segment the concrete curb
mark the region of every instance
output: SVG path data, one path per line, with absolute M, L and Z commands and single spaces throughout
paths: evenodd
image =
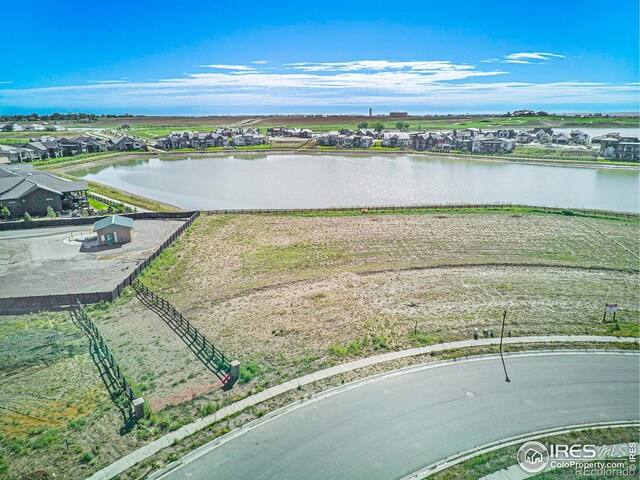
M 391 352 L 339 365 L 291 380 L 270 388 L 227 406 L 208 416 L 199 419 L 148 444 L 132 452 L 90 476 L 87 480 L 109 480 L 170 445 L 236 413 L 299 387 L 340 374 L 390 361 L 437 352 L 479 346 L 493 346 L 499 344 L 500 338 L 485 338 L 477 340 L 466 340 Z M 583 343 L 638 343 L 640 339 L 634 338 L 603 336 L 542 336 L 540 337 L 521 337 L 504 339 L 504 344 Z M 241 430 L 255 427 L 258 421 L 262 423 L 284 413 L 286 409 L 297 408 L 310 402 L 301 400 L 251 422 L 212 442 L 219 444 L 222 439 Z M 419 365 L 377 375 L 349 384 L 350 389 L 385 375 L 407 373 L 412 369 L 423 367 Z M 324 396 L 319 399 L 345 390 L 348 386 L 344 385 L 324 392 Z M 197 449 L 186 456 L 190 458 L 201 449 Z M 174 469 L 183 461 L 180 461 L 170 465 Z M 155 474 L 152 478 L 158 478 Z

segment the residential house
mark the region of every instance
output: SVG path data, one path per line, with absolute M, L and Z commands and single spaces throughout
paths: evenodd
M 613 160 L 640 162 L 640 139 L 637 137 L 623 137 L 618 135 L 616 136 L 608 136 L 599 139 L 600 148 L 599 155 L 606 159 Z
M 140 149 L 143 145 L 141 141 L 129 136 L 121 136 L 116 139 L 111 141 L 114 146 L 116 150 L 123 151 L 127 151 Z
M 407 148 L 411 147 L 411 138 L 410 134 L 406 132 L 392 131 L 383 132 L 382 142 L 382 146 L 387 147 L 396 148 L 398 147 L 403 148 Z
M 334 131 L 328 133 L 320 135 L 316 137 L 316 141 L 319 146 L 337 146 L 339 141 L 338 137 L 340 132 Z
M 86 146 L 81 143 L 69 139 L 63 138 L 57 139 L 57 143 L 61 150 L 63 156 L 73 156 L 82 154 L 87 153 Z
M 503 139 L 511 139 L 515 138 L 516 134 L 517 133 L 513 130 L 509 129 L 501 129 L 497 131 L 497 137 Z
M 34 153 L 34 159 L 39 160 L 46 159 L 50 157 L 48 149 L 40 142 L 31 142 L 21 145 L 21 147 L 28 150 L 32 150 Z
M 87 153 L 94 153 L 106 151 L 108 150 L 108 144 L 107 142 L 92 136 L 88 135 L 79 135 L 70 140 L 82 145 L 82 149 Z
M 370 148 L 374 143 L 374 138 L 367 136 L 357 135 L 345 135 L 341 143 L 343 148 Z
M 472 150 L 473 153 L 488 154 L 506 154 L 511 153 L 515 150 L 516 140 L 512 139 L 492 138 L 484 138 L 480 135 L 473 139 Z
M 527 131 L 522 130 L 517 132 L 515 139 L 517 143 L 525 144 L 530 143 L 532 142 L 534 137 L 531 133 Z
M 88 189 L 86 182 L 82 181 L 71 181 L 58 177 L 47 171 L 36 171 L 32 169 L 13 169 L 0 166 L 0 205 L 8 209 L 12 217 L 19 217 L 27 213 L 31 215 L 42 216 L 47 215 L 47 207 L 51 207 L 56 212 L 61 212 L 62 210 L 80 208 L 87 205 L 86 193 Z
M 234 135 L 231 137 L 231 141 L 234 146 L 244 146 L 246 145 L 246 141 L 245 136 L 241 134 L 236 134 L 238 135 Z
M 255 146 L 265 144 L 267 140 L 266 136 L 258 134 L 246 133 L 241 134 L 233 136 L 232 141 L 234 146 Z
M 578 145 L 585 145 L 589 144 L 590 136 L 584 132 L 580 130 L 572 130 L 570 133 L 571 142 Z
M 552 134 L 543 129 L 539 129 L 539 130 L 535 132 L 535 135 L 536 139 L 539 143 L 546 144 L 551 143 L 552 138 Z
M 552 135 L 552 143 L 560 145 L 566 145 L 570 142 L 570 137 L 563 133 L 560 133 Z
M 3 158 L 5 163 L 28 162 L 35 160 L 37 157 L 33 150 L 27 149 L 21 147 L 4 145 L 0 144 L 0 162 Z

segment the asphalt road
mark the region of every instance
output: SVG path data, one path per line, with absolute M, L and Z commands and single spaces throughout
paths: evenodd
M 640 405 L 640 357 L 635 355 L 594 354 L 507 356 L 507 366 L 512 383 L 505 383 L 500 358 L 457 363 L 383 378 L 314 402 L 273 419 L 213 449 L 163 477 L 170 479 L 254 479 L 390 479 L 403 477 L 425 466 L 461 452 L 513 436 L 551 428 L 588 423 L 638 420 Z

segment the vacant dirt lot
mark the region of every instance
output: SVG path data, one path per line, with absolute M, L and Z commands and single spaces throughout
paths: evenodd
M 508 309 L 508 329 L 512 335 L 615 332 L 637 336 L 640 298 L 638 286 L 638 222 L 550 215 L 500 213 L 449 215 L 440 214 L 332 216 L 212 216 L 200 218 L 185 242 L 167 252 L 167 257 L 145 273 L 144 282 L 172 302 L 229 355 L 261 367 L 267 378 L 279 380 L 332 364 L 345 357 L 448 340 L 470 338 L 473 327 L 498 329 L 504 308 Z M 618 326 L 602 323 L 603 305 L 608 302 L 619 303 Z
M 19 297 L 33 295 L 44 295 L 106 291 L 111 290 L 132 271 L 176 230 L 185 222 L 181 220 L 135 220 L 134 225 L 134 240 L 130 243 L 102 248 L 96 251 L 83 251 L 81 243 L 68 241 L 72 237 L 89 234 L 92 225 L 33 229 L 0 232 L 0 282 L 3 286 L 0 292 L 0 297 Z

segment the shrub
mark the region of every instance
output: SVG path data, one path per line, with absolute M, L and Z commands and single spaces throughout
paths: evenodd
M 204 417 L 205 416 L 212 414 L 216 412 L 218 408 L 217 404 L 215 404 L 212 402 L 207 402 L 201 409 L 201 413 Z
M 0 210 L 0 213 L 7 221 L 10 217 L 10 212 L 7 207 L 5 207 L 3 206 Z
M 247 365 L 242 365 L 240 369 L 239 382 L 242 383 L 247 383 L 251 381 L 254 377 L 260 374 L 260 369 L 258 365 L 254 362 L 247 362 Z
M 92 454 L 88 452 L 84 452 L 80 457 L 80 462 L 84 464 L 88 464 L 89 463 L 93 460 L 93 456 Z
M 82 419 L 77 419 L 69 422 L 68 425 L 70 429 L 78 431 L 82 429 L 86 424 L 86 420 Z
M 55 427 L 45 431 L 39 436 L 34 439 L 32 443 L 32 448 L 37 449 L 42 449 L 48 447 L 55 442 L 58 438 L 58 431 Z
M 347 347 L 342 346 L 340 345 L 334 344 L 329 347 L 329 353 L 330 353 L 339 357 L 346 357 L 348 356 L 348 352 Z
M 47 206 L 47 216 L 52 219 L 54 219 L 56 218 L 56 214 L 52 207 L 51 206 Z
M 23 218 L 26 222 L 32 221 L 32 218 L 28 212 L 25 212 Z

